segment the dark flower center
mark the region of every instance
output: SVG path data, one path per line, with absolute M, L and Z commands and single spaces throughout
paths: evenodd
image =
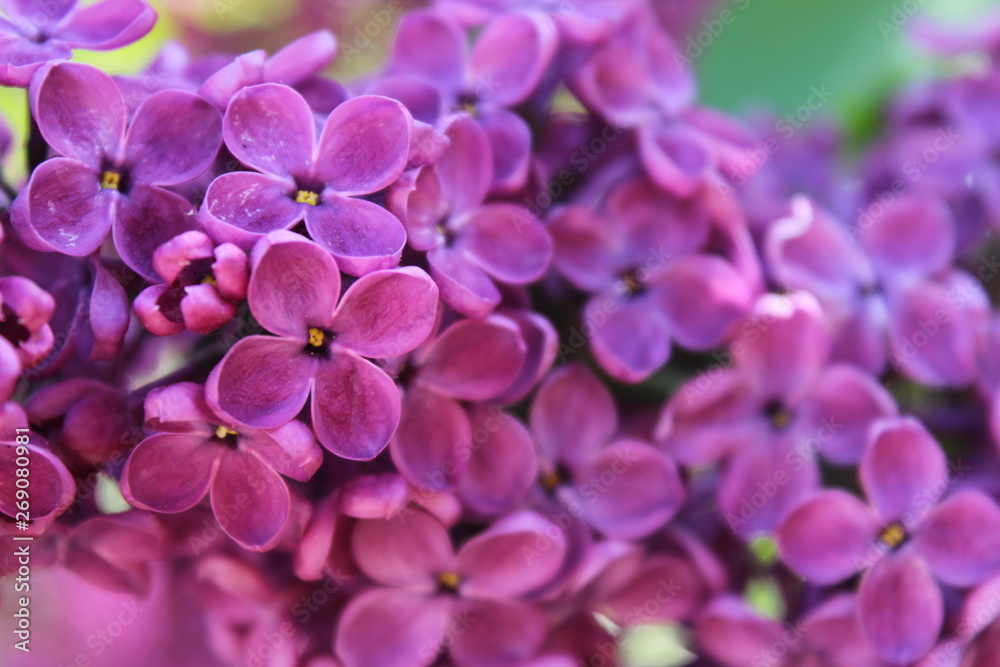
M 439 592 L 449 594 L 455 594 L 461 582 L 461 576 L 458 572 L 452 571 L 444 571 L 437 575 L 438 588 Z
M 157 300 L 157 304 L 162 314 L 169 320 L 176 323 L 183 323 L 183 313 L 181 307 L 181 302 L 186 295 L 185 287 L 205 283 L 217 286 L 217 282 L 212 271 L 212 266 L 215 260 L 211 257 L 192 260 L 179 272 L 176 278 L 169 288 L 163 292 Z
M 903 524 L 897 521 L 889 524 L 883 528 L 878 537 L 878 541 L 888 549 L 893 550 L 897 549 L 906 542 L 909 536 Z
M 330 355 L 329 346 L 336 336 L 331 332 L 318 327 L 310 327 L 308 330 L 308 338 L 306 346 L 304 350 L 307 354 L 320 357 L 324 359 L 329 359 Z
M 550 494 L 569 480 L 570 476 L 568 468 L 564 465 L 560 463 L 553 469 L 542 473 L 538 479 L 543 489 Z
M 475 93 L 466 93 L 460 95 L 457 100 L 457 104 L 458 110 L 468 113 L 473 116 L 476 116 L 480 99 Z
M 119 192 L 124 195 L 128 193 L 131 183 L 130 176 L 127 169 L 116 166 L 108 161 L 105 161 L 100 178 L 100 186 L 102 190 L 114 190 Z
M 646 287 L 639 279 L 637 275 L 637 269 L 623 274 L 620 279 L 624 288 L 626 297 L 629 298 L 641 295 L 645 291 Z
M 783 403 L 778 399 L 773 399 L 764 405 L 763 412 L 770 422 L 775 431 L 779 431 L 784 430 L 791 422 L 792 418 L 792 414 Z
M 15 346 L 18 346 L 28 340 L 31 335 L 30 331 L 20 323 L 18 315 L 8 305 L 4 304 L 2 308 L 2 314 L 3 320 L 0 324 L 0 335 Z
M 222 425 L 218 425 L 215 430 L 213 439 L 220 442 L 228 447 L 235 448 L 237 443 L 238 435 L 237 431 L 230 429 L 227 427 Z

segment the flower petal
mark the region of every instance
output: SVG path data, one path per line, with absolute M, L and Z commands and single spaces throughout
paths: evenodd
M 872 428 L 869 447 L 861 459 L 859 474 L 862 486 L 879 515 L 886 522 L 901 520 L 909 527 L 938 500 L 947 488 L 948 473 L 946 460 L 941 448 L 924 426 L 914 418 L 909 416 L 879 420 Z
M 438 288 L 426 273 L 414 266 L 396 269 L 376 271 L 363 276 L 346 291 L 336 312 L 332 328 L 336 335 L 337 345 L 366 357 L 384 358 L 400 356 L 412 350 L 425 341 L 435 326 L 438 301 Z
M 261 236 L 273 231 L 288 229 L 303 218 L 306 209 L 292 198 L 294 185 L 290 180 L 251 172 L 240 171 L 223 174 L 214 179 L 208 188 L 201 208 L 201 221 L 216 242 L 231 242 L 244 249 L 250 249 Z
M 551 521 L 531 511 L 521 511 L 503 517 L 486 530 L 465 543 L 457 554 L 458 569 L 463 578 L 460 591 L 463 596 L 496 599 L 512 598 L 526 594 L 550 582 L 561 569 L 567 550 L 565 534 Z
M 543 457 L 549 463 L 564 461 L 573 466 L 583 465 L 608 441 L 618 428 L 618 415 L 614 401 L 608 390 L 585 366 L 575 363 L 571 363 L 551 373 L 543 382 L 537 392 L 531 409 L 530 420 L 531 428 Z
M 174 513 L 189 509 L 198 503 L 207 493 L 214 477 L 218 459 L 222 453 L 221 447 L 211 443 L 204 435 L 168 434 L 158 434 L 143 440 L 132 452 L 123 469 L 121 477 L 121 491 L 125 499 L 135 507 L 159 512 Z
M 506 13 L 490 22 L 477 39 L 471 54 L 471 69 L 483 89 L 477 92 L 481 97 L 498 106 L 512 106 L 524 100 L 538 85 L 555 52 L 558 36 L 555 26 L 546 14 L 539 12 Z M 518 44 L 519 48 L 511 49 L 510 44 Z
M 182 233 L 198 228 L 196 212 L 191 204 L 181 196 L 158 187 L 136 184 L 131 189 L 129 195 L 120 199 L 112 225 L 115 247 L 124 262 L 139 274 L 154 281 L 156 274 L 152 259 L 157 248 Z
M 636 539 L 647 536 L 663 526 L 673 517 L 684 502 L 685 492 L 676 466 L 661 453 L 644 443 L 632 440 L 620 440 L 600 450 L 594 458 L 575 470 L 572 489 L 576 506 L 582 508 L 583 516 L 588 523 L 603 534 L 624 539 Z
M 70 19 L 58 32 L 58 38 L 73 48 L 81 48 L 91 50 L 107 50 L 116 49 L 141 39 L 152 30 L 157 18 L 157 12 L 144 0 L 103 0 L 102 2 L 78 6 Z
M 246 431 L 240 434 L 240 447 L 258 456 L 276 471 L 295 480 L 304 482 L 309 480 L 318 469 L 323 459 L 322 449 L 318 446 L 311 429 L 300 421 L 293 420 L 282 426 L 266 431 Z
M 40 251 L 55 251 L 74 256 L 85 256 L 99 248 L 111 227 L 112 213 L 117 195 L 100 187 L 100 176 L 94 169 L 77 161 L 63 158 L 53 158 L 44 162 L 35 169 L 27 185 L 15 200 L 11 212 L 11 221 L 20 238 L 29 246 Z
M 462 476 L 469 458 L 471 435 L 469 420 L 460 404 L 453 399 L 417 385 L 409 388 L 404 392 L 400 422 L 391 442 L 392 459 L 398 470 L 411 483 L 417 486 L 438 490 L 451 489 Z
M 407 163 L 412 122 L 410 114 L 400 102 L 382 96 L 364 95 L 347 101 L 335 109 L 327 119 L 320 139 L 315 170 L 317 176 L 335 190 L 345 195 L 369 194 L 385 188 L 399 177 Z
M 352 534 L 352 550 L 359 566 L 369 577 L 382 584 L 432 592 L 437 584 L 436 577 L 441 573 L 453 571 L 455 567 L 455 558 L 450 538 L 444 527 L 436 518 L 422 511 L 409 511 L 394 518 L 358 521 Z
M 838 489 L 823 490 L 797 507 L 778 527 L 775 535 L 782 559 L 790 567 L 808 580 L 824 585 L 829 585 L 850 577 L 869 564 L 865 557 L 874 547 L 876 558 L 880 555 L 876 541 L 881 523 L 870 507 L 854 496 Z
M 375 203 L 360 199 L 342 197 L 326 189 L 321 205 L 306 209 L 306 226 L 312 239 L 336 258 L 341 269 L 352 275 L 361 275 L 375 270 L 395 267 L 399 262 L 406 239 L 405 228 L 393 214 Z
M 909 280 L 934 274 L 944 270 L 950 265 L 955 251 L 956 240 L 955 223 L 947 206 L 940 200 L 928 194 L 920 193 L 903 195 L 895 199 L 873 223 L 862 230 L 861 239 L 876 269 L 883 281 Z
M 297 234 L 276 232 L 261 240 L 255 247 L 251 257 L 252 273 L 248 288 L 248 301 L 253 315 L 262 326 L 277 334 L 301 339 L 305 343 L 310 326 L 329 331 L 333 325 L 335 312 L 340 293 L 340 273 L 334 260 L 318 246 Z
M 335 641 L 335 651 L 346 667 L 427 667 L 435 661 L 441 648 L 453 605 L 452 599 L 445 596 L 428 596 L 403 590 L 377 588 L 362 593 L 349 602 L 341 614 Z
M 315 140 L 315 123 L 308 105 L 299 93 L 285 85 L 269 83 L 242 88 L 230 101 L 223 123 L 223 133 L 227 147 L 238 160 L 264 173 L 287 177 L 304 177 L 311 173 Z
M 526 352 L 526 346 L 516 325 L 506 318 L 492 316 L 482 320 L 462 320 L 450 326 L 433 342 L 420 366 L 419 377 L 421 383 L 457 400 L 480 401 L 492 398 L 508 388 L 520 372 Z
M 668 361 L 671 353 L 670 327 L 666 317 L 650 294 L 645 294 L 624 300 L 618 293 L 606 291 L 593 297 L 588 301 L 584 313 L 584 322 L 593 331 L 591 342 L 593 353 L 604 370 L 618 380 L 631 383 L 639 382 L 647 378 Z
M 229 450 L 222 455 L 211 490 L 211 504 L 217 520 L 225 532 L 244 548 L 252 550 L 264 550 L 270 548 L 278 539 L 288 520 L 291 504 L 289 491 L 285 483 L 276 472 L 255 456 L 242 452 Z
M 353 460 L 369 460 L 378 455 L 388 443 L 399 422 L 401 406 L 399 392 L 392 380 L 384 371 L 368 361 L 350 353 L 334 350 L 330 360 L 320 363 L 316 371 L 315 386 L 311 411 L 313 424 L 318 439 L 325 448 L 340 457 Z
M 863 632 L 884 659 L 897 664 L 908 664 L 923 655 L 935 644 L 943 623 L 944 607 L 941 592 L 924 563 L 913 552 L 888 556 L 877 563 L 863 576 L 859 587 L 858 616 Z
M 276 428 L 293 419 L 306 403 L 318 363 L 303 352 L 303 344 L 295 340 L 266 336 L 250 336 L 237 342 L 213 370 L 206 383 L 206 398 L 212 409 L 233 422 L 259 428 Z
M 964 588 L 976 585 L 1000 568 L 1000 510 L 994 501 L 978 490 L 971 489 L 959 492 L 943 501 L 930 512 L 914 538 L 915 548 L 924 559 L 935 576 L 948 585 Z
M 442 300 L 457 311 L 470 318 L 482 318 L 488 315 L 501 300 L 500 292 L 486 273 L 462 253 L 446 247 L 439 247 L 428 252 L 427 257 L 431 274 L 439 288 Z
M 111 77 L 92 66 L 74 63 L 57 63 L 39 71 L 32 81 L 30 92 L 31 110 L 47 143 L 58 153 L 81 162 L 95 169 L 100 168 L 104 159 L 117 160 L 124 140 L 127 112 L 121 93 Z
M 545 616 L 539 609 L 529 604 L 511 601 L 489 600 L 464 600 L 458 603 L 450 627 L 456 628 L 449 654 L 459 667 L 496 667 L 513 664 L 524 665 L 540 648 L 546 636 L 547 625 Z
M 158 185 L 175 185 L 189 181 L 201 175 L 211 166 L 222 140 L 222 118 L 217 109 L 197 95 L 180 90 L 169 90 L 155 93 L 140 104 L 129 127 L 125 140 L 125 163 L 130 169 L 130 176 L 134 181 Z
M 473 210 L 484 201 L 489 190 L 492 179 L 492 154 L 489 139 L 478 123 L 466 114 L 457 114 L 443 131 L 449 143 L 440 159 L 435 163 L 433 168 L 438 178 L 444 199 L 448 204 L 452 215 L 457 216 Z
M 465 222 L 456 245 L 464 250 L 479 267 L 498 280 L 512 284 L 525 284 L 538 280 L 547 269 L 552 256 L 552 241 L 544 227 L 528 210 L 516 205 L 496 203 L 484 206 L 476 210 Z
M 525 494 L 534 482 L 537 475 L 537 465 L 534 444 L 526 427 L 517 419 L 494 408 L 473 407 L 468 410 L 472 434 L 471 456 L 464 474 L 458 484 L 456 491 L 463 505 L 474 512 L 489 515 L 496 515 L 510 510 Z

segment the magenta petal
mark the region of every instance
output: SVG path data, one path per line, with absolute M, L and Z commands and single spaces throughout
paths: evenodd
M 461 26 L 441 13 L 420 10 L 406 13 L 400 22 L 390 59 L 390 71 L 403 72 L 440 86 L 450 92 L 455 92 L 464 82 L 466 58 L 466 36 Z
M 129 127 L 125 140 L 125 162 L 131 170 L 129 175 L 137 182 L 161 185 L 174 185 L 190 181 L 206 171 L 214 159 L 222 140 L 222 119 L 217 109 L 198 96 L 181 90 L 169 90 L 155 93 L 140 104 Z
M 430 265 L 431 274 L 440 290 L 441 299 L 450 306 L 464 315 L 474 318 L 482 318 L 488 315 L 501 300 L 500 292 L 486 273 L 461 253 L 445 247 L 439 247 L 428 252 L 427 258 Z
M 195 210 L 187 200 L 172 192 L 156 187 L 144 185 L 134 185 L 128 196 L 120 199 L 112 226 L 115 246 L 123 261 L 131 268 L 144 277 L 153 280 L 156 275 L 151 259 L 157 248 L 182 233 L 198 228 Z
M 870 564 L 866 557 L 870 549 L 881 555 L 876 540 L 881 523 L 869 506 L 846 492 L 832 489 L 819 492 L 794 510 L 776 530 L 776 539 L 784 562 L 806 579 L 824 585 L 833 584 L 855 574 Z
M 274 544 L 288 520 L 290 509 L 290 496 L 286 484 L 276 472 L 256 457 L 242 452 L 229 450 L 222 455 L 211 490 L 211 504 L 217 520 L 225 532 L 244 548 L 255 550 L 265 550 Z
M 552 255 L 552 240 L 542 224 L 527 210 L 517 205 L 505 204 L 489 204 L 478 209 L 465 221 L 458 244 L 484 271 L 500 281 L 513 284 L 525 284 L 539 279 L 547 268 Z
M 820 481 L 819 469 L 815 458 L 804 454 L 794 448 L 801 444 L 790 437 L 780 437 L 776 439 L 772 437 L 759 438 L 746 444 L 731 457 L 716 490 L 719 508 L 731 529 L 744 536 L 760 531 L 770 531 L 780 524 L 796 506 L 815 491 Z
M 213 370 L 206 384 L 206 399 L 214 410 L 233 422 L 259 428 L 275 428 L 286 423 L 296 416 L 307 400 L 318 363 L 303 352 L 303 343 L 296 340 L 266 336 L 250 336 L 237 342 Z
M 60 63 L 39 71 L 33 79 L 30 90 L 31 110 L 45 139 L 54 150 L 66 157 L 78 160 L 95 169 L 99 168 L 105 158 L 116 162 L 124 139 L 127 114 L 125 104 L 115 83 L 107 74 L 91 66 L 73 63 Z
M 122 349 L 130 320 L 128 298 L 120 282 L 96 260 L 93 264 L 94 283 L 90 298 L 89 307 L 90 323 L 92 334 L 92 345 L 87 356 L 89 360 L 105 360 L 115 358 Z
M 721 343 L 724 337 L 750 309 L 752 296 L 743 277 L 726 261 L 711 255 L 690 255 L 672 261 L 654 275 L 651 282 L 669 320 L 673 338 L 682 346 L 698 350 L 708 349 Z M 690 312 L 699 312 L 698 318 L 690 318 Z
M 311 172 L 315 139 L 315 123 L 309 106 L 295 90 L 280 84 L 267 83 L 245 88 L 232 97 L 222 125 L 226 144 L 234 156 L 242 162 L 264 173 L 280 176 L 304 177 Z
M 750 318 L 740 329 L 740 335 L 730 347 L 737 365 L 758 382 L 760 393 L 766 398 L 780 398 L 793 404 L 812 385 L 827 363 L 831 345 L 820 306 L 813 296 L 804 292 L 795 292 L 788 295 L 766 294 L 758 299 L 751 312 Z
M 189 509 L 199 502 L 207 493 L 214 477 L 218 459 L 223 452 L 220 447 L 212 443 L 203 435 L 159 434 L 143 440 L 133 451 L 123 469 L 121 479 L 121 492 L 127 501 L 138 508 L 161 512 L 174 513 Z
M 590 461 L 574 471 L 573 488 L 574 498 L 588 523 L 603 534 L 624 539 L 637 539 L 648 535 L 665 525 L 683 504 L 685 493 L 677 468 L 662 453 L 643 443 L 632 440 L 621 440 L 604 448 Z
M 962 588 L 976 585 L 1000 568 L 1000 509 L 992 499 L 977 490 L 966 490 L 949 497 L 929 513 L 914 538 L 916 549 L 926 562 L 935 576 L 946 584 Z
M 392 380 L 384 371 L 368 361 L 349 353 L 334 349 L 330 359 L 319 364 L 316 372 L 311 411 L 314 430 L 320 443 L 331 452 L 343 458 L 355 460 L 368 460 L 377 456 L 388 443 L 399 422 L 401 408 L 399 392 Z
M 618 426 L 618 416 L 613 398 L 605 386 L 583 365 L 571 363 L 551 373 L 539 387 L 531 408 L 530 425 L 544 459 L 553 464 L 558 461 L 564 461 L 573 466 L 580 465 L 589 460 L 614 434 Z
M 153 388 L 147 395 L 144 404 L 146 426 L 152 430 L 182 433 L 198 433 L 207 437 L 211 436 L 219 420 L 205 401 L 203 387 L 192 382 L 182 382 L 162 387 Z
M 405 390 L 400 422 L 391 444 L 392 459 L 399 471 L 414 485 L 437 490 L 452 488 L 462 476 L 469 458 L 469 448 L 471 444 L 471 431 L 468 418 L 460 404 L 452 399 L 417 385 Z
M 881 420 L 871 429 L 871 443 L 860 462 L 859 477 L 866 494 L 884 522 L 901 520 L 909 526 L 940 498 L 948 486 L 947 461 L 938 444 L 922 424 L 913 417 L 898 417 Z
M 215 331 L 233 319 L 237 313 L 236 305 L 222 298 L 215 286 L 208 284 L 191 285 L 184 288 L 185 295 L 181 301 L 180 306 L 185 326 L 191 331 L 198 334 L 205 335 Z
M 266 62 L 263 72 L 263 80 L 277 82 L 292 86 L 296 85 L 306 78 L 320 72 L 332 62 L 337 52 L 337 40 L 329 30 L 318 30 L 297 39 L 278 51 Z
M 340 273 L 334 260 L 315 244 L 296 234 L 279 232 L 262 239 L 255 247 L 251 257 L 252 273 L 248 288 L 248 300 L 253 315 L 262 326 L 274 333 L 307 341 L 310 326 L 328 331 L 332 326 L 340 290 Z
M 303 205 L 296 203 L 293 197 L 294 185 L 290 180 L 244 171 L 222 174 L 209 185 L 202 207 L 202 220 L 206 229 L 216 241 L 234 243 L 245 250 L 251 248 L 259 236 L 277 230 L 289 229 L 304 216 Z
M 328 118 L 320 138 L 315 171 L 316 175 L 335 190 L 345 195 L 369 194 L 385 188 L 399 177 L 407 163 L 412 122 L 410 114 L 400 102 L 380 96 L 366 95 L 349 100 L 335 109 Z
M 457 557 L 458 569 L 463 578 L 460 590 L 463 596 L 504 599 L 524 595 L 546 584 L 554 578 L 562 566 L 567 550 L 565 534 L 551 521 L 531 511 L 521 511 L 502 518 L 485 531 L 466 542 L 459 551 Z
M 51 518 L 59 515 L 70 506 L 76 496 L 77 487 L 75 481 L 63 462 L 53 453 L 34 444 L 26 445 L 29 462 L 30 484 L 30 503 L 29 508 L 30 520 L 34 522 Z M 7 472 L 0 481 L 0 512 L 14 518 L 18 511 L 18 502 L 15 471 L 17 464 L 19 446 L 14 446 L 13 439 L 15 435 L 12 428 L 5 438 L 11 438 L 7 443 L 0 443 L 0 468 Z
M 120 48 L 140 39 L 151 31 L 157 19 L 157 12 L 144 0 L 103 0 L 102 2 L 78 6 L 69 21 L 59 31 L 58 38 L 73 48 L 81 48 L 91 50 L 107 50 Z
M 410 498 L 410 490 L 405 478 L 395 473 L 381 473 L 354 477 L 339 488 L 339 510 L 344 516 L 362 519 L 386 519 L 395 517 L 405 511 Z
M 882 215 L 878 216 L 873 223 L 862 230 L 861 239 L 878 273 L 886 279 L 899 280 L 932 275 L 947 268 L 952 260 L 956 243 L 955 223 L 948 208 L 943 201 L 927 194 L 907 194 L 893 201 Z
M 670 326 L 664 313 L 658 308 L 649 294 L 626 300 L 612 292 L 604 292 L 588 300 L 584 314 L 584 321 L 593 332 L 591 343 L 594 354 L 604 370 L 620 381 L 634 383 L 646 379 L 668 361 L 671 351 Z
M 989 313 L 989 300 L 978 279 L 959 270 L 952 270 L 940 279 L 918 283 L 887 293 L 889 315 L 891 352 L 889 360 L 898 369 L 919 382 L 932 386 L 961 387 L 973 381 L 978 375 L 977 353 Z
M 679 197 L 689 196 L 695 192 L 705 178 L 711 166 L 711 157 L 707 148 L 690 129 L 680 125 L 670 124 L 661 126 L 645 127 L 639 132 L 639 148 L 643 163 L 650 178 L 667 191 Z
M 453 600 L 445 596 L 427 596 L 402 590 L 386 589 L 372 589 L 357 596 L 345 607 L 340 618 L 335 643 L 336 652 L 346 667 L 427 667 L 435 661 L 445 636 L 453 606 Z
M 728 667 L 743 667 L 751 664 L 755 657 L 767 656 L 766 652 L 771 646 L 781 642 L 781 636 L 784 630 L 776 621 L 763 617 L 752 611 L 744 601 L 734 596 L 727 596 L 714 600 L 701 615 L 698 625 L 699 636 L 708 654 Z
M 503 108 L 494 108 L 481 112 L 479 122 L 488 136 L 493 158 L 493 184 L 496 191 L 503 192 L 513 192 L 524 186 L 530 172 L 532 142 L 531 129 L 523 118 L 515 113 Z
M 421 383 L 449 396 L 462 400 L 479 401 L 494 397 L 508 388 L 520 372 L 526 352 L 526 347 L 517 326 L 507 318 L 491 317 L 484 320 L 462 320 L 452 325 L 434 341 L 420 367 L 419 377 Z
M 871 424 L 879 418 L 895 416 L 898 411 L 891 395 L 875 378 L 850 365 L 844 364 L 833 364 L 823 372 L 797 410 L 797 416 L 804 432 L 817 439 L 820 445 L 819 451 L 824 458 L 838 465 L 854 465 L 859 461 L 868 443 L 867 437 Z
M 537 477 L 536 455 L 530 433 L 518 420 L 494 408 L 471 407 L 469 417 L 472 430 L 471 456 L 456 491 L 464 506 L 475 512 L 491 515 L 509 511 L 528 490 Z
M 496 105 L 511 106 L 524 100 L 538 84 L 554 54 L 558 39 L 555 26 L 546 14 L 539 12 L 505 14 L 490 22 L 477 40 L 471 55 L 472 72 L 490 88 L 482 95 Z M 511 49 L 510 44 L 518 44 L 519 48 Z
M 443 525 L 434 517 L 421 511 L 410 511 L 396 518 L 358 521 L 352 535 L 352 550 L 360 568 L 375 581 L 391 586 L 408 587 L 415 590 L 433 591 L 439 574 L 455 570 L 455 559 L 449 535 Z
M 240 434 L 240 447 L 246 451 L 251 452 L 263 460 L 269 466 L 283 475 L 302 482 L 308 481 L 318 469 L 322 462 L 323 452 L 316 442 L 311 429 L 300 421 L 294 420 L 273 430 L 244 432 Z
M 384 358 L 400 356 L 412 350 L 425 341 L 435 325 L 438 300 L 438 288 L 426 273 L 414 266 L 396 269 L 377 271 L 363 276 L 346 291 L 336 312 L 332 328 L 336 335 L 337 345 L 366 357 Z
M 352 275 L 362 275 L 375 270 L 391 268 L 397 266 L 407 239 L 404 227 L 392 213 L 372 202 L 360 199 L 342 197 L 328 190 L 324 192 L 322 204 L 306 209 L 306 226 L 312 238 L 336 258 L 341 269 Z
M 863 577 L 859 587 L 858 610 L 859 620 L 864 633 L 883 658 L 898 664 L 908 664 L 923 655 L 935 644 L 943 623 L 943 603 L 941 591 L 922 560 L 913 553 L 892 554 L 876 563 Z
M 37 250 L 55 251 L 74 256 L 85 256 L 99 248 L 111 226 L 112 211 L 117 194 L 100 188 L 100 176 L 96 170 L 77 161 L 63 158 L 53 158 L 44 162 L 35 169 L 27 185 L 14 202 L 11 213 L 12 224 L 26 244 Z
M 502 665 L 524 665 L 540 648 L 546 636 L 547 625 L 545 616 L 539 609 L 528 604 L 510 601 L 490 600 L 463 600 L 457 604 L 451 626 L 455 628 L 454 641 L 450 650 L 450 655 L 458 667 L 498 667 Z
M 483 202 L 489 190 L 492 179 L 492 154 L 489 139 L 478 123 L 466 114 L 459 114 L 454 117 L 444 131 L 449 143 L 441 158 L 435 163 L 433 169 L 440 181 L 443 197 L 449 206 L 452 216 L 457 216 L 473 210 Z

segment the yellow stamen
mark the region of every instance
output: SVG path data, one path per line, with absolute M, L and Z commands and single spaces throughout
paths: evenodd
M 237 432 L 226 427 L 222 425 L 218 425 L 215 431 L 215 435 L 220 439 L 224 439 L 228 436 L 238 435 Z
M 104 171 L 102 175 L 101 184 L 101 189 L 111 189 L 118 190 L 121 177 L 119 173 L 111 171 Z
M 438 582 L 440 586 L 448 590 L 456 590 L 461 582 L 461 578 L 458 572 L 451 571 L 438 573 Z
M 552 491 L 559 487 L 562 481 L 559 475 L 555 472 L 546 472 L 541 475 L 540 482 L 547 491 Z
M 883 529 L 879 536 L 879 541 L 890 549 L 894 549 L 902 543 L 906 537 L 906 531 L 903 525 L 899 522 L 894 522 Z
M 208 274 L 201 279 L 201 284 L 209 284 L 218 287 L 218 283 L 212 274 Z
M 313 347 L 320 347 L 324 343 L 326 334 L 320 329 L 315 327 L 309 328 L 309 337 L 308 344 Z
M 315 192 L 304 190 L 299 190 L 295 199 L 296 203 L 302 203 L 315 206 L 319 203 L 319 195 Z

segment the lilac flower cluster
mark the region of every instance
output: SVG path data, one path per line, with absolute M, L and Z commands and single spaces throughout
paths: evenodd
M 692 664 L 734 667 L 988 667 L 1000 664 L 1000 331 L 994 231 L 1000 223 L 1000 76 L 992 65 L 906 90 L 887 108 L 885 128 L 846 175 L 828 128 L 801 128 L 777 151 L 763 148 L 775 139 L 697 102 L 696 82 L 662 2 L 442 0 L 401 15 L 384 65 L 346 84 L 327 77 L 338 41 L 323 29 L 276 51 L 197 57 L 170 43 L 143 74 L 115 77 L 71 59 L 74 49 L 113 49 L 145 36 L 157 17 L 143 0 L 3 2 L 0 84 L 25 89 L 31 118 L 24 179 L 4 174 L 0 290 L 0 573 L 7 584 L 16 577 L 15 539 L 32 538 L 35 591 L 58 591 L 36 602 L 34 659 L 56 664 L 269 665 L 284 667 L 593 667 L 628 664 L 623 648 L 644 625 L 679 627 Z M 960 39 L 924 28 L 926 41 L 943 53 L 998 50 L 995 29 Z M 108 627 L 68 631 L 64 616 Z M 14 650 L 3 664 L 29 664 Z M 30 485 L 17 483 L 26 459 Z

